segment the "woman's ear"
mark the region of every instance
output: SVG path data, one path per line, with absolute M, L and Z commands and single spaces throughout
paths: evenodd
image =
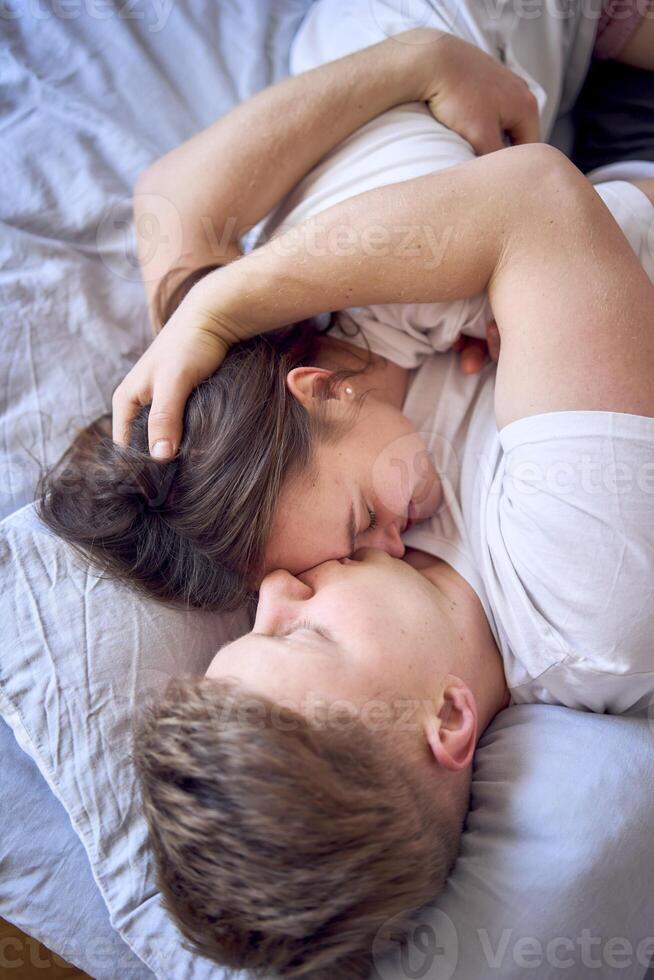
M 474 696 L 468 686 L 459 678 L 449 675 L 445 680 L 440 703 L 434 712 L 430 714 L 426 720 L 424 729 L 426 738 L 433 755 L 442 767 L 454 771 L 461 771 L 471 764 L 477 742 L 477 708 Z
M 311 407 L 313 399 L 320 398 L 331 372 L 325 369 L 311 366 L 303 366 L 292 369 L 287 376 L 286 383 L 289 391 L 308 411 Z
M 310 410 L 313 399 L 324 399 L 326 395 L 333 372 L 329 370 L 312 366 L 303 366 L 292 369 L 288 374 L 286 382 L 289 392 L 302 404 L 305 409 Z M 336 399 L 351 399 L 355 393 L 352 387 L 347 381 L 338 384 L 329 390 L 329 397 Z

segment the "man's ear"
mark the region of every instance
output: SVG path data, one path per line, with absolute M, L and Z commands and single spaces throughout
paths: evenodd
M 464 770 L 471 764 L 477 742 L 477 708 L 474 696 L 468 686 L 459 678 L 449 675 L 445 680 L 440 701 L 425 721 L 425 735 L 430 748 L 437 761 L 443 768 L 455 771 Z
M 333 372 L 327 369 L 311 366 L 303 366 L 292 369 L 287 376 L 286 383 L 289 391 L 307 410 L 311 409 L 313 400 L 325 397 L 326 390 Z M 339 399 L 343 396 L 343 385 L 338 385 L 330 393 L 330 397 Z

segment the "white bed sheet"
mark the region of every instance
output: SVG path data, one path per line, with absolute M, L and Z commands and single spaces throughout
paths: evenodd
M 109 409 L 112 391 L 150 339 L 143 289 L 134 259 L 131 229 L 131 190 L 137 174 L 154 159 L 255 92 L 288 73 L 288 46 L 311 0 L 121 0 L 69 0 L 64 4 L 9 0 L 0 18 L 0 147 L 2 163 L 0 207 L 0 519 L 32 500 L 40 466 L 56 461 L 76 430 Z M 97 978 L 153 976 L 114 930 L 82 844 L 60 802 L 2 722 L 1 738 L 0 913 Z M 32 606 L 33 599 L 14 568 L 11 605 L 15 616 Z M 0 664 L 7 663 L 11 642 L 8 630 L 0 630 Z
M 289 44 L 311 0 L 43 0 L 8 0 L 0 20 L 0 148 L 1 152 L 0 235 L 0 518 L 32 500 L 39 463 L 53 463 L 69 443 L 73 431 L 109 409 L 112 392 L 149 340 L 143 289 L 134 257 L 131 230 L 131 192 L 135 178 L 151 161 L 211 122 L 239 101 L 287 73 Z

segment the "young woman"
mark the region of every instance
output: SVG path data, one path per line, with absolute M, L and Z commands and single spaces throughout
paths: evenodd
M 320 348 L 344 349 L 320 338 L 312 327 L 302 324 L 271 341 L 255 340 L 235 351 L 215 380 L 198 391 L 187 416 L 188 447 L 169 468 L 152 461 L 147 454 L 146 420 L 134 431 L 131 449 L 123 452 L 109 441 L 106 418 L 84 431 L 56 469 L 45 477 L 41 489 L 41 513 L 47 524 L 111 572 L 161 599 L 214 607 L 237 605 L 257 583 L 265 540 L 283 481 L 307 466 L 319 433 L 335 438 L 337 426 L 313 419 L 284 396 L 286 374 L 297 366 L 315 363 Z M 136 224 L 148 211 L 158 222 L 165 245 L 143 262 L 155 331 L 165 322 L 191 284 L 207 270 L 239 256 L 238 237 L 267 212 L 334 146 L 375 116 L 398 104 L 423 100 L 453 125 L 460 116 L 462 129 L 485 127 L 479 150 L 495 148 L 504 129 L 518 140 L 535 138 L 538 114 L 524 82 L 470 45 L 435 30 L 410 31 L 400 44 L 394 38 L 272 87 L 241 106 L 147 171 L 135 192 Z M 389 441 L 408 429 L 400 411 L 404 381 L 391 365 L 381 375 L 388 393 L 380 397 Z M 372 520 L 362 492 L 350 498 L 347 518 L 348 550 Z M 475 79 L 481 64 L 487 79 L 482 98 L 471 108 L 469 88 L 458 83 L 462 66 Z M 329 515 L 323 502 L 317 512 L 331 537 L 341 514 Z M 368 361 L 355 351 L 346 354 L 345 368 L 359 372 Z M 192 268 L 180 283 L 177 264 Z M 402 547 L 395 532 L 395 554 Z
M 133 433 L 131 451 L 123 452 L 106 444 L 92 450 L 94 466 L 78 480 L 82 441 L 46 490 L 50 491 L 41 509 L 47 522 L 70 540 L 91 550 L 108 568 L 159 597 L 217 607 L 235 605 L 256 586 L 267 570 L 281 566 L 296 572 L 331 557 L 341 557 L 364 545 L 379 547 L 398 557 L 404 550 L 400 536 L 410 523 L 428 518 L 440 504 L 440 484 L 422 441 L 401 413 L 408 373 L 398 364 L 377 359 L 370 366 L 355 349 L 335 340 L 320 339 L 305 325 L 269 340 L 250 340 L 234 349 L 220 372 L 196 392 L 187 409 L 186 436 L 174 463 L 166 468 L 146 457 L 146 429 L 172 423 L 190 388 L 224 356 L 230 328 L 221 336 L 209 330 L 213 312 L 189 343 L 185 303 L 117 394 L 115 405 L 115 426 L 130 402 L 130 411 L 152 396 L 150 365 L 161 354 L 151 416 L 143 415 Z M 448 64 L 451 50 L 457 80 L 463 63 L 472 58 L 471 76 L 493 106 L 502 105 L 507 85 L 524 118 L 530 119 L 535 105 L 527 87 L 482 53 L 433 31 L 405 37 L 402 52 L 392 51 L 406 70 L 408 50 L 413 72 L 426 61 Z M 200 234 L 202 211 L 199 182 L 189 178 L 177 202 L 193 265 L 200 266 L 168 297 L 171 310 L 194 281 L 206 273 L 207 240 Z M 209 131 L 165 159 L 144 181 L 140 190 L 168 195 L 179 183 L 179 165 L 191 158 L 202 163 L 216 148 L 216 134 Z M 497 119 L 488 141 L 501 142 L 501 130 L 513 126 L 519 139 L 528 138 L 534 125 L 515 122 L 516 115 L 492 109 L 484 118 Z M 268 189 L 243 223 L 249 225 L 273 202 Z M 233 257 L 237 251 L 221 225 L 222 259 Z M 69 478 L 77 481 L 74 501 L 64 490 Z M 163 409 L 155 403 L 167 386 L 171 393 Z M 304 143 L 293 164 L 308 162 Z M 312 136 L 310 146 L 324 153 L 324 143 Z M 457 89 L 464 103 L 469 100 L 465 84 Z M 322 131 L 334 108 L 318 122 Z M 240 177 L 247 161 L 237 159 Z M 278 304 L 274 290 L 265 302 Z M 165 342 L 173 355 L 166 363 Z M 216 260 L 214 234 L 210 257 Z M 374 46 L 360 55 L 375 56 Z M 439 164 L 426 157 L 429 170 Z M 153 284 L 163 277 L 152 272 Z

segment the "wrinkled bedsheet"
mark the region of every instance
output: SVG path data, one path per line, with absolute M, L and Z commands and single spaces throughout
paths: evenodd
M 150 339 L 131 227 L 131 191 L 135 178 L 151 161 L 208 124 L 239 101 L 287 73 L 289 44 L 311 0 L 26 0 L 15 5 L 8 0 L 0 18 L 0 158 L 2 162 L 0 205 L 0 302 L 3 314 L 0 341 L 0 518 L 31 500 L 40 464 L 55 462 L 77 428 L 109 409 L 112 391 Z
M 131 190 L 136 177 L 152 160 L 207 125 L 239 101 L 287 74 L 289 45 L 311 0 L 67 0 L 63 3 L 34 0 L 14 4 L 8 0 L 0 17 L 0 308 L 0 519 L 31 501 L 41 466 L 55 462 L 78 429 L 109 409 L 112 391 L 149 341 L 144 294 L 134 254 L 131 226 Z M 0 912 L 97 978 L 153 976 L 116 933 L 93 877 L 85 850 L 64 809 L 4 722 L 0 722 L 2 825 L 0 832 Z M 2 580 L 12 619 L 31 618 L 38 630 L 38 601 L 14 566 Z M 7 660 L 12 638 L 1 630 L 0 663 Z

